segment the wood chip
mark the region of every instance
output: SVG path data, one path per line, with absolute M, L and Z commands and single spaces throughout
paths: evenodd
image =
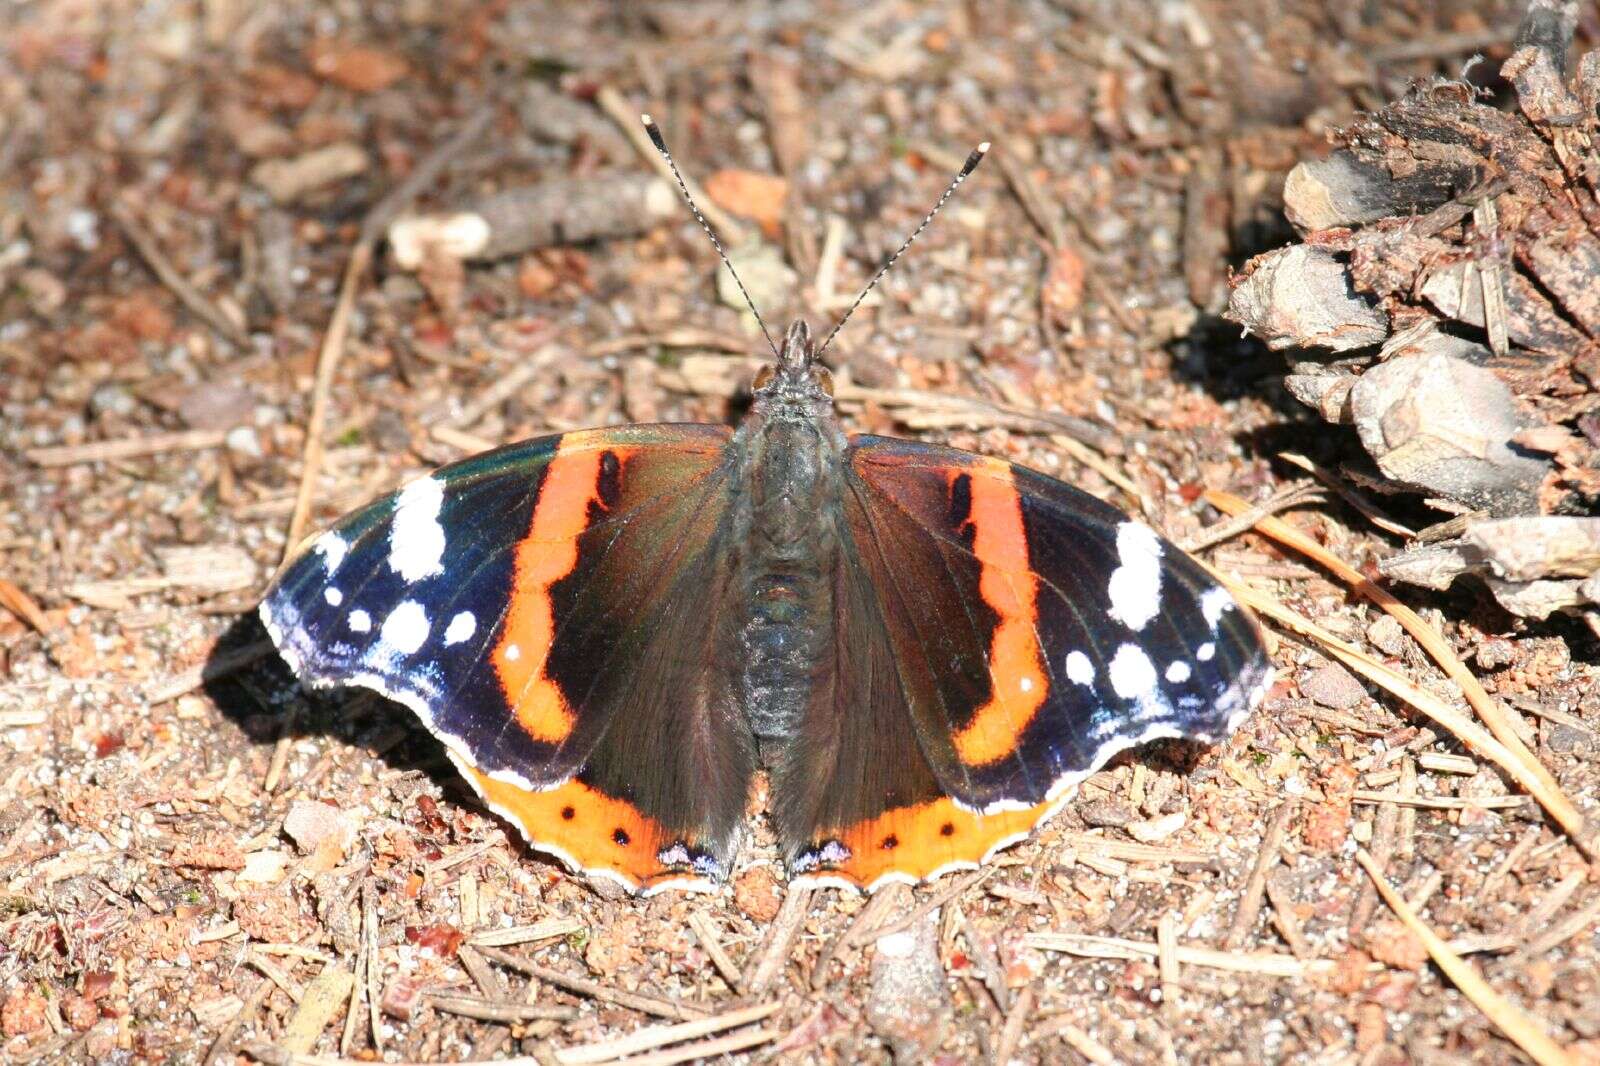
M 280 1046 L 297 1053 L 309 1052 L 329 1024 L 346 1007 L 354 980 L 353 974 L 338 964 L 330 963 L 306 987 L 297 1009 L 289 1019 L 279 1040 Z

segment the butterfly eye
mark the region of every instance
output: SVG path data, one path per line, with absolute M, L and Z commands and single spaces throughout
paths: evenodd
M 759 370 L 754 379 L 752 387 L 754 391 L 760 391 L 770 384 L 774 376 L 774 368 L 770 365 L 765 365 Z
M 826 395 L 830 397 L 834 396 L 834 382 L 832 372 L 825 367 L 817 366 L 815 370 L 816 380 L 819 386 Z

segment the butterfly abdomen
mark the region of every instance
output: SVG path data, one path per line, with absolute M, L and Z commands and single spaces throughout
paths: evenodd
M 747 454 L 733 527 L 740 554 L 738 569 L 744 612 L 734 653 L 745 714 L 767 760 L 797 732 L 813 682 L 834 644 L 832 617 L 833 580 L 839 553 L 837 517 L 842 484 L 838 474 L 838 438 L 829 421 L 756 418 L 746 425 Z

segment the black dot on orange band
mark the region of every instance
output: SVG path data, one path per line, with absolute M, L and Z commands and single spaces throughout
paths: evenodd
M 880 846 L 885 850 L 892 850 L 898 847 L 899 842 L 897 836 L 891 834 L 883 839 Z
M 630 842 L 630 838 L 628 833 L 623 828 L 619 827 L 614 830 L 612 834 L 612 838 L 615 843 L 620 846 L 627 846 Z
M 561 811 L 560 814 L 563 820 L 572 820 L 575 816 L 575 809 L 571 806 L 564 806 Z
M 956 830 L 952 822 L 945 822 L 940 829 L 940 834 L 947 837 L 953 835 Z

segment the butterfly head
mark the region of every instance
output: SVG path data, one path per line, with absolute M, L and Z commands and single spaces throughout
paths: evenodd
M 752 388 L 756 403 L 764 409 L 783 408 L 812 408 L 831 404 L 833 393 L 832 373 L 817 360 L 809 328 L 804 320 L 796 320 L 787 331 L 776 362 L 762 368 L 754 380 Z

